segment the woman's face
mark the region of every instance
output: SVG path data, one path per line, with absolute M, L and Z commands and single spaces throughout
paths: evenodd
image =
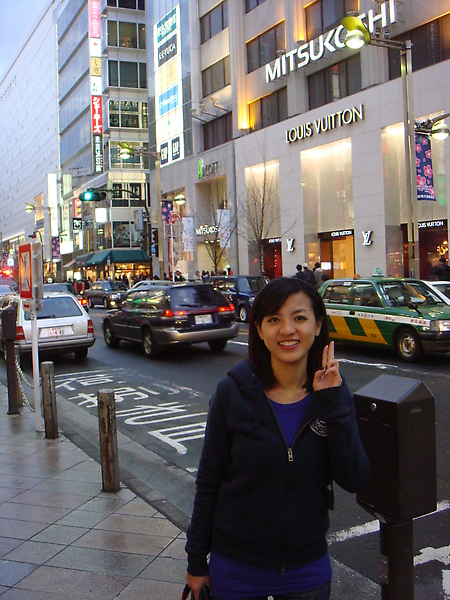
M 316 321 L 310 298 L 302 292 L 297 292 L 288 297 L 276 314 L 265 316 L 260 326 L 256 324 L 257 329 L 260 336 L 271 355 L 272 363 L 275 367 L 274 361 L 287 364 L 306 363 L 308 353 L 321 329 L 321 321 Z

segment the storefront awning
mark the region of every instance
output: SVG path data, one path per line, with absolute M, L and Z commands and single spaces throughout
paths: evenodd
M 70 267 L 74 265 L 76 261 L 75 259 L 72 260 L 67 263 L 68 264 L 63 265 L 64 270 L 65 269 Z
M 110 263 L 136 263 L 149 262 L 150 258 L 146 253 L 139 249 L 110 249 L 102 251 L 95 252 L 86 263 L 86 266 L 92 266 L 106 264 L 109 257 Z
M 94 254 L 94 252 L 90 252 L 77 256 L 75 260 L 77 267 L 83 267 L 87 265 L 89 260 L 91 259 Z

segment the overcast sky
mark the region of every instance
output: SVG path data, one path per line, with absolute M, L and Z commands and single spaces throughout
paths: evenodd
M 6 69 L 24 44 L 31 29 L 45 8 L 50 4 L 50 0 L 0 0 L 0 81 L 2 78 Z

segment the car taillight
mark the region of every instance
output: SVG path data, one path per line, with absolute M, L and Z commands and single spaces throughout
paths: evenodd
M 88 334 L 94 334 L 94 328 L 93 323 L 91 319 L 89 319 L 88 322 L 88 331 L 87 329 Z
M 228 306 L 220 306 L 219 308 L 219 312 L 227 312 L 234 311 L 235 309 L 233 304 L 229 304 Z
M 19 341 L 24 341 L 25 339 L 24 331 L 22 326 L 16 326 L 16 340 Z
M 174 316 L 173 312 L 169 309 L 165 309 L 167 310 L 162 311 L 161 316 L 166 317 L 172 317 Z

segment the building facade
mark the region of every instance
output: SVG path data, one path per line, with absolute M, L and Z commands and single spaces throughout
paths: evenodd
M 408 166 L 404 122 L 406 96 L 418 124 L 450 113 L 450 12 L 446 0 L 377 1 L 373 0 L 153 0 L 54 0 L 1 83 L 1 129 L 6 168 L 1 184 L 0 221 L 5 256 L 37 229 L 42 235 L 49 269 L 59 269 L 61 277 L 102 277 L 152 273 L 162 276 L 178 268 L 188 277 L 201 270 L 223 272 L 229 265 L 234 273 L 266 274 L 271 277 L 293 274 L 297 263 L 322 263 L 329 276 L 370 275 L 377 270 L 392 276 L 411 273 L 411 237 L 415 229 L 421 278 L 428 278 L 439 255 L 448 257 L 449 187 L 449 141 L 425 138 L 423 169 L 416 174 L 417 202 L 408 190 Z M 350 10 L 361 16 L 375 38 L 412 42 L 412 86 L 405 91 L 398 49 L 369 46 L 355 52 L 346 48 L 341 20 Z M 101 202 L 82 202 L 79 195 L 91 188 L 108 191 Z M 108 250 L 129 251 L 130 261 L 116 264 Z M 24 217 L 25 201 L 44 209 Z M 50 250 L 59 241 L 60 263 L 55 265 Z M 150 263 L 133 253 L 141 248 L 153 255 Z M 121 153 L 121 143 L 132 149 L 131 157 Z M 50 220 L 55 218 L 60 229 L 50 231 Z M 10 154 L 5 140 L 16 139 Z M 423 141 L 416 139 L 417 153 Z
M 176 86 L 169 60 L 158 67 L 158 55 L 174 37 L 165 24 L 180 15 L 180 63 L 188 65 L 189 79 L 185 77 L 167 112 L 178 110 L 184 119 L 177 131 L 183 131 L 185 155 L 172 157 L 170 143 L 159 132 L 158 116 L 149 123 L 150 145 L 168 158 L 162 169 L 162 197 L 174 197 L 181 190 L 187 201 L 182 210 L 193 242 L 187 272 L 231 265 L 234 271 L 257 273 L 262 269 L 270 276 L 295 273 L 295 264 L 322 262 L 330 276 L 370 275 L 378 269 L 387 275 L 409 275 L 408 230 L 412 221 L 410 196 L 406 187 L 405 143 L 403 121 L 404 92 L 399 70 L 400 51 L 370 46 L 354 52 L 346 48 L 341 20 L 350 10 L 360 14 L 375 36 L 396 40 L 412 40 L 414 118 L 420 122 L 449 112 L 450 20 L 447 3 L 324 0 L 279 2 L 272 0 L 173 2 L 153 2 L 153 15 L 147 11 L 147 29 L 166 32 L 167 36 L 149 41 L 149 64 L 155 65 L 154 81 L 164 67 L 166 88 L 149 89 L 149 106 L 165 103 L 165 90 Z M 432 140 L 431 147 L 434 199 L 417 201 L 415 219 L 419 232 L 420 276 L 427 277 L 440 254 L 448 255 L 449 185 L 448 181 L 449 155 L 445 141 Z M 212 242 L 223 246 L 218 225 L 224 207 L 230 213 L 226 220 L 230 239 L 218 265 L 214 265 L 207 249 Z
M 19 245 L 30 242 L 30 235 L 43 243 L 46 275 L 54 278 L 60 268 L 58 243 L 59 237 L 57 204 L 59 195 L 57 182 L 60 176 L 58 134 L 58 106 L 56 64 L 56 28 L 53 2 L 47 6 L 30 32 L 27 41 L 0 80 L 0 140 L 2 159 L 0 182 L 0 228 L 2 252 L 2 268 L 11 268 L 17 273 Z

